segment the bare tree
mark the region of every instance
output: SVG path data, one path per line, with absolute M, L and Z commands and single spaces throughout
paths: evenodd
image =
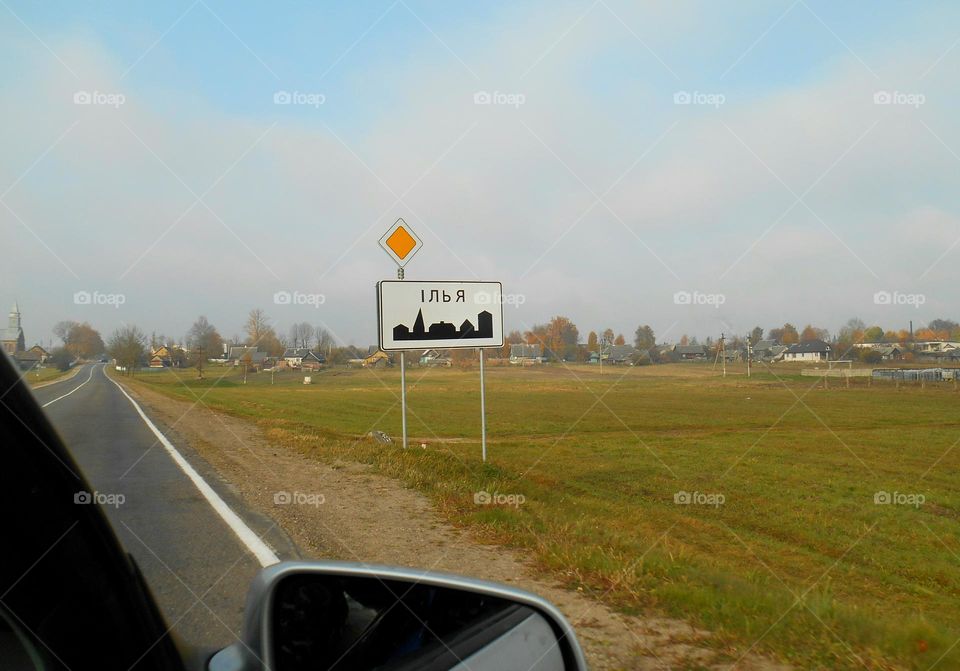
M 304 348 L 308 348 L 314 340 L 315 330 L 313 326 L 306 322 L 302 322 L 300 325 L 300 339 Z
M 51 331 L 59 338 L 60 338 L 64 346 L 69 344 L 70 335 L 74 328 L 79 325 L 76 321 L 69 320 L 57 322 Z
M 316 326 L 314 332 L 314 336 L 318 352 L 328 352 L 336 345 L 335 340 L 331 333 L 325 328 L 321 326 Z
M 248 338 L 248 344 L 257 345 L 270 329 L 270 319 L 262 309 L 257 308 L 250 311 L 245 326 Z

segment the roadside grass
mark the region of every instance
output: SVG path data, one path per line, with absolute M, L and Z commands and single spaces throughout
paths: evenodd
M 67 375 L 73 371 L 73 369 L 69 369 L 65 371 L 60 370 L 54 366 L 49 365 L 41 368 L 34 368 L 28 371 L 21 371 L 21 376 L 29 385 L 33 386 L 47 382 L 54 381 Z
M 132 379 L 168 395 L 256 421 L 273 441 L 324 461 L 350 460 L 367 463 L 430 496 L 445 516 L 487 541 L 523 549 L 543 570 L 571 588 L 580 588 L 627 613 L 667 613 L 715 631 L 713 643 L 734 661 L 750 649 L 774 655 L 805 668 L 960 668 L 960 453 L 960 395 L 952 385 L 894 386 L 854 378 L 849 389 L 832 379 L 827 386 L 788 367 L 757 370 L 749 381 L 736 366 L 722 379 L 708 365 L 596 370 L 590 367 L 488 368 L 488 464 L 480 463 L 479 385 L 477 371 L 408 369 L 410 450 L 399 448 L 399 371 L 331 369 L 311 374 L 314 384 L 302 385 L 302 373 L 249 374 L 246 384 L 232 368 L 207 368 L 203 382 L 190 370 L 148 372 Z M 520 504 L 476 504 L 476 493 L 524 496 Z M 365 436 L 374 428 L 388 432 L 395 443 L 383 447 Z M 902 503 L 875 504 L 877 492 L 885 492 Z M 691 504 L 674 503 L 682 492 L 690 492 Z M 909 505 L 913 495 L 924 495 L 923 504 Z

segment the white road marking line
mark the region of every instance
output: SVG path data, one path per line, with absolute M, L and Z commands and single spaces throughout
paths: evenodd
M 236 535 L 242 543 L 257 559 L 263 567 L 278 563 L 280 560 L 270 547 L 235 513 L 176 449 L 147 416 L 139 405 L 118 382 L 107 376 L 127 398 L 173 460 L 189 478 L 212 507 Z
M 82 383 L 70 391 L 42 405 L 41 407 L 44 408 L 72 394 L 86 384 L 91 380 L 93 371 L 95 367 L 94 365 L 91 365 L 90 373 L 87 380 Z

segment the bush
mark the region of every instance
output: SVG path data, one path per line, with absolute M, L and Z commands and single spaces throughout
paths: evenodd
M 64 347 L 58 347 L 51 352 L 50 363 L 62 371 L 68 370 L 72 365 L 74 358 L 72 354 Z

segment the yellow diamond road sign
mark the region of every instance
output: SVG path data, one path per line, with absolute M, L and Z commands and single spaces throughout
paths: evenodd
M 396 221 L 380 240 L 379 243 L 401 268 L 408 262 L 422 246 L 422 242 L 405 221 L 401 218 Z

